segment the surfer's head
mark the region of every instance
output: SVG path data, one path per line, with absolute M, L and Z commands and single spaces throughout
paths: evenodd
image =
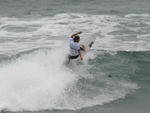
M 74 37 L 74 42 L 79 42 L 80 41 L 80 37 L 78 35 Z

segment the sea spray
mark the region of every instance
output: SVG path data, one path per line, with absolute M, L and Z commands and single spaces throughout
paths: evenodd
M 94 68 L 93 65 L 87 63 L 85 64 L 78 64 L 74 63 L 74 67 L 68 67 L 64 62 L 66 59 L 63 48 L 47 49 L 38 49 L 29 53 L 27 52 L 21 55 L 15 59 L 0 68 L 0 89 L 2 93 L 0 95 L 0 105 L 1 109 L 5 109 L 13 111 L 31 110 L 31 111 L 35 110 L 48 109 L 79 109 L 84 107 L 98 105 L 102 105 L 110 102 L 119 98 L 123 98 L 132 90 L 137 88 L 137 86 L 125 80 L 123 81 L 110 80 L 110 78 L 105 76 L 104 77 L 105 73 L 101 72 L 97 73 L 97 72 L 90 73 L 90 69 Z M 127 83 L 129 85 L 123 85 Z

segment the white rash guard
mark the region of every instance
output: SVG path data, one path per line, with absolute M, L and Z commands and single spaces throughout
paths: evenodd
M 70 50 L 70 51 L 69 55 L 72 56 L 78 56 L 79 55 L 80 45 L 79 43 L 75 42 L 74 42 L 73 38 L 69 38 Z

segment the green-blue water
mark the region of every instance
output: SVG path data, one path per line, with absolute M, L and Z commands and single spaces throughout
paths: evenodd
M 150 1 L 148 0 L 75 0 L 27 0 L 0 0 L 0 110 L 3 112 L 8 112 L 23 113 L 27 112 L 42 113 L 149 113 L 150 109 L 150 87 L 149 89 L 150 81 L 150 69 L 149 71 L 150 63 L 150 44 L 150 13 Z M 66 65 L 65 63 L 68 52 L 68 39 L 70 35 L 78 31 L 82 31 L 81 37 L 81 41 L 87 37 L 96 37 L 96 40 L 91 50 L 85 57 L 83 62 L 72 61 L 70 65 Z

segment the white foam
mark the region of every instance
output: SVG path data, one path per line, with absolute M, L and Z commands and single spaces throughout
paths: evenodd
M 34 53 L 30 55 L 24 56 L 20 58 L 8 65 L 7 65 L 0 69 L 0 73 L 1 83 L 0 89 L 2 93 L 0 95 L 0 99 L 1 101 L 0 106 L 5 108 L 5 107 L 12 110 L 24 110 L 22 109 L 31 110 L 46 109 L 50 108 L 57 107 L 57 104 L 61 104 L 62 103 L 58 101 L 62 98 L 63 100 L 63 94 L 65 90 L 66 89 L 75 82 L 76 76 L 69 71 L 65 71 L 68 70 L 62 66 L 63 61 L 60 55 L 62 51 L 58 51 L 53 50 L 50 52 L 43 53 L 45 52 Z M 56 51 L 57 53 L 58 56 L 56 56 Z
M 133 17 L 150 17 L 150 14 L 128 14 L 124 16 L 129 18 Z
M 141 17 L 139 18 L 133 18 L 131 17 L 138 16 L 136 15 L 138 14 L 129 14 L 124 17 L 121 17 L 113 15 L 94 15 L 82 14 L 67 13 L 63 14 L 58 14 L 51 17 L 46 17 L 39 19 L 34 19 L 36 20 L 30 19 L 24 19 L 24 20 L 16 18 L 11 18 L 1 17 L 0 20 L 1 23 L 0 28 L 1 26 L 0 35 L 2 37 L 11 37 L 17 39 L 15 40 L 20 40 L 20 44 L 22 39 L 23 40 L 21 45 L 27 45 L 28 47 L 27 43 L 22 43 L 27 40 L 29 44 L 29 40 L 30 38 L 30 42 L 35 42 L 39 37 L 39 39 L 44 37 L 46 39 L 43 43 L 47 41 L 51 41 L 48 39 L 52 39 L 52 37 L 61 37 L 60 40 L 68 38 L 71 34 L 76 32 L 79 31 L 83 31 L 83 35 L 82 33 L 81 36 L 82 38 L 86 38 L 89 34 L 91 36 L 97 37 L 96 42 L 94 49 L 99 49 L 115 51 L 141 51 L 150 50 L 149 46 L 146 46 L 150 43 L 149 42 L 142 39 L 137 40 L 135 37 L 135 43 L 137 43 L 137 48 L 129 42 L 122 40 L 122 37 L 128 36 L 128 37 L 132 38 L 133 35 L 138 37 L 141 36 L 141 37 L 145 35 L 146 34 L 138 34 L 136 33 L 137 31 L 142 32 L 144 28 L 143 23 L 144 24 L 148 25 L 149 22 L 147 18 L 150 16 L 148 14 L 138 15 L 139 16 Z M 35 28 L 32 32 L 30 30 L 25 32 L 19 32 L 11 31 L 11 29 L 8 31 L 9 26 L 25 27 L 26 29 Z M 150 28 L 145 28 L 146 29 L 144 32 L 149 35 L 148 29 Z M 142 27 L 141 28 L 139 23 L 136 28 L 136 25 L 139 21 L 142 25 Z M 140 42 L 143 41 L 143 46 L 140 45 L 139 42 L 142 43 Z M 39 44 L 33 43 L 32 47 Z M 135 26 L 134 27 L 130 26 L 130 22 L 131 23 Z M 15 46 L 17 44 L 16 42 L 12 40 Z M 116 32 L 115 35 L 109 33 Z M 130 33 L 126 33 L 126 28 L 129 32 Z M 9 49 L 9 45 L 7 45 L 8 47 Z

